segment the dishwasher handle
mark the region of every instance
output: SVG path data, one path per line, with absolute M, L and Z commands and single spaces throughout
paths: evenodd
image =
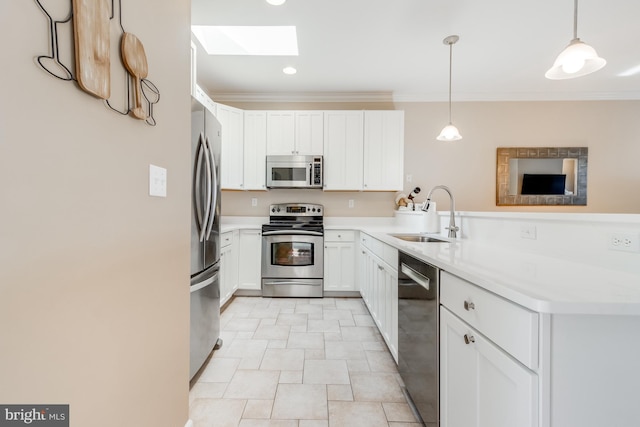
M 401 263 L 401 271 L 414 281 L 423 287 L 427 290 L 431 289 L 430 288 L 430 279 L 422 274 L 418 272 L 404 263 Z

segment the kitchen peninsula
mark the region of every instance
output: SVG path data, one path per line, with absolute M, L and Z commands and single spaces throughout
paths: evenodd
M 640 274 L 637 253 L 612 252 L 605 243 L 610 231 L 622 228 L 633 233 L 640 231 L 640 215 L 502 213 L 477 213 L 463 212 L 458 215 L 462 238 L 446 243 L 412 243 L 388 235 L 416 230 L 392 217 L 344 218 L 325 218 L 326 230 L 352 230 L 357 236 L 353 254 L 356 278 L 360 276 L 360 250 L 363 238 L 373 239 L 390 253 L 403 252 L 441 269 L 440 299 L 440 323 L 441 426 L 465 425 L 449 408 L 482 405 L 482 412 L 469 415 L 474 419 L 494 420 L 495 425 L 560 426 L 638 425 L 640 419 L 631 400 L 640 375 L 634 368 L 640 356 L 640 343 L 631 339 L 640 327 Z M 226 231 L 255 228 L 263 219 L 256 217 L 225 217 L 222 228 Z M 521 235 L 523 228 L 537 231 L 537 239 L 526 239 Z M 463 307 L 463 302 L 474 302 L 472 311 Z M 373 253 L 374 259 L 382 265 L 384 260 Z M 468 345 L 462 340 L 469 337 L 473 340 Z

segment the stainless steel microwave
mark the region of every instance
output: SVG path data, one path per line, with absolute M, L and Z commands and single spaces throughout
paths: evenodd
M 266 182 L 268 188 L 322 188 L 323 182 L 323 157 L 312 155 L 271 155 L 266 157 Z

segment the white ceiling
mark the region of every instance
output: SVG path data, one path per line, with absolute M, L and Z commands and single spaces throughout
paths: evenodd
M 355 100 L 442 101 L 447 100 L 449 61 L 449 48 L 441 42 L 447 35 L 458 34 L 461 40 L 453 46 L 453 101 L 492 100 L 640 99 L 640 69 L 632 76 L 620 76 L 640 64 L 640 0 L 583 0 L 579 2 L 578 37 L 595 48 L 607 61 L 606 67 L 593 74 L 576 79 L 555 81 L 547 80 L 544 75 L 562 49 L 569 43 L 573 33 L 573 0 L 288 0 L 283 6 L 271 6 L 263 0 L 192 0 L 192 25 L 296 25 L 300 55 L 296 57 L 209 56 L 198 46 L 198 82 L 217 100 L 325 100 L 351 99 Z M 299 69 L 296 75 L 286 76 L 281 69 L 289 64 Z

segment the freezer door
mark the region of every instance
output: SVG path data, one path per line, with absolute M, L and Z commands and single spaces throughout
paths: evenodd
M 216 264 L 191 280 L 190 309 L 190 380 L 198 372 L 217 342 L 220 332 L 220 299 L 219 266 Z

